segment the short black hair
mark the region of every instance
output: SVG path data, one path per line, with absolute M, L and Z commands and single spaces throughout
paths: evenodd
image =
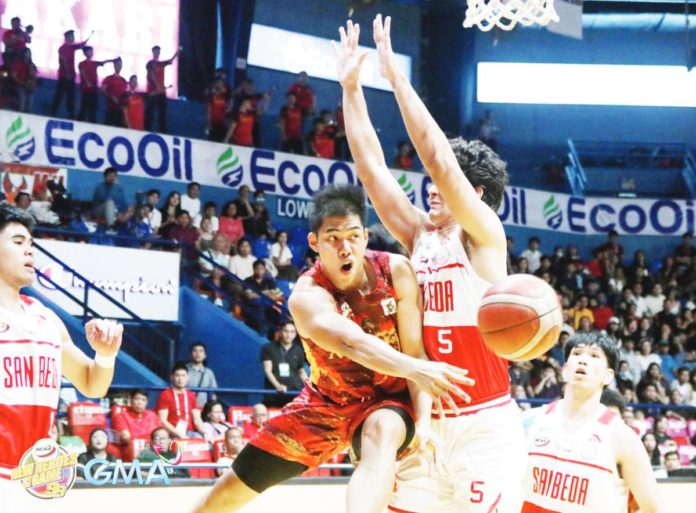
M 158 45 L 156 45 L 151 48 L 151 49 L 154 53 L 155 50 L 161 50 L 161 47 Z
M 358 186 L 350 184 L 342 184 L 340 185 L 329 185 L 318 192 L 313 198 L 313 208 L 310 213 L 309 218 L 310 231 L 317 234 L 322 225 L 324 220 L 328 217 L 338 216 L 357 215 L 360 219 L 361 224 L 364 226 L 366 217 L 366 201 L 365 194 L 362 188 Z
M 258 266 L 262 266 L 266 267 L 266 263 L 265 260 L 261 259 L 256 259 L 253 263 L 253 268 L 255 268 Z
M 600 403 L 608 407 L 612 406 L 617 408 L 622 415 L 623 415 L 625 408 L 625 401 L 619 392 L 615 390 L 605 387 L 602 392 L 600 399 Z
M 540 238 L 537 236 L 533 236 L 529 238 L 528 243 L 530 243 L 535 242 L 540 243 Z
M 207 348 L 205 344 L 201 341 L 196 341 L 192 343 L 191 343 L 189 347 L 189 352 L 193 352 L 191 351 L 196 347 L 203 347 L 203 349 L 207 351 Z
M 34 221 L 29 213 L 15 206 L 3 201 L 4 202 L 0 202 L 0 233 L 10 224 L 13 223 L 21 224 L 31 233 L 34 226 Z
M 74 30 L 70 29 L 72 30 L 68 30 L 64 32 L 64 37 L 66 37 L 70 35 L 74 35 Z
M 117 174 L 118 172 L 116 168 L 114 167 L 109 167 L 104 170 L 103 175 L 105 177 L 113 173 L 113 174 Z
M 148 398 L 148 393 L 145 389 L 141 388 L 134 388 L 136 389 L 132 389 L 130 393 L 130 397 L 132 398 L 137 395 L 142 395 Z
M 209 201 L 205 202 L 203 210 L 205 210 L 209 208 L 213 208 L 217 209 L 217 206 L 216 202 L 212 201 Z
M 156 189 L 152 188 L 154 189 L 149 189 L 146 194 L 146 196 L 150 196 L 154 194 L 156 194 L 159 196 L 161 196 L 161 194 L 160 190 Z
M 26 192 L 19 192 L 15 197 L 15 203 L 16 203 L 21 199 L 25 197 L 31 198 L 30 194 Z
M 201 186 L 200 183 L 193 181 L 195 182 L 192 182 L 188 183 L 187 188 L 187 190 L 190 190 L 192 187 L 197 186 L 198 186 L 200 190 Z
M 93 51 L 93 47 L 91 46 L 85 46 L 82 48 L 83 52 L 83 53 L 87 53 L 89 51 Z
M 503 198 L 505 187 L 508 181 L 508 176 L 505 162 L 490 148 L 482 142 L 477 140 L 471 142 L 460 137 L 448 140 L 461 169 L 471 184 L 475 187 L 481 187 L 483 191 L 482 200 L 494 210 L 498 210 Z
M 188 374 L 188 368 L 185 362 L 181 361 L 177 361 L 173 366 L 171 374 L 173 374 L 177 371 L 179 370 L 183 370 L 187 372 Z
M 564 349 L 564 357 L 567 362 L 573 348 L 580 346 L 596 346 L 600 348 L 604 354 L 607 360 L 609 368 L 615 372 L 617 371 L 617 367 L 619 356 L 618 348 L 612 340 L 604 334 L 600 332 L 591 332 L 589 333 L 577 333 L 566 342 Z

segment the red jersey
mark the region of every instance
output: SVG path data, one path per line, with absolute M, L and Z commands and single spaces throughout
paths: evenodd
M 13 63 L 11 68 L 12 74 L 17 82 L 21 85 L 29 85 L 30 80 L 33 79 L 30 66 L 34 65 L 26 62 L 26 61 L 20 59 L 16 59 Z
M 398 155 L 395 160 L 395 167 L 399 169 L 408 170 L 413 170 L 413 158 L 409 156 Z
M 128 429 L 131 439 L 150 439 L 151 432 L 155 429 L 161 427 L 161 423 L 156 413 L 150 410 L 144 410 L 141 415 L 136 414 L 131 408 L 127 408 L 114 418 L 112 423 L 113 429 L 120 432 Z
M 301 109 L 296 107 L 290 108 L 286 106 L 281 109 L 280 114 L 286 139 L 302 139 L 302 116 Z
M 174 393 L 173 388 L 171 387 L 163 391 L 158 398 L 157 407 L 157 411 L 167 409 L 168 413 L 167 419 L 175 428 L 180 421 L 185 422 L 187 427 L 187 431 L 194 431 L 192 410 L 199 409 L 196 402 L 196 396 L 192 391 L 186 390 L 181 393 Z
M 235 127 L 232 136 L 232 143 L 235 144 L 245 146 L 253 146 L 253 128 L 255 120 L 255 114 L 248 112 L 239 112 L 236 117 L 235 122 Z
M 120 75 L 113 74 L 103 79 L 102 86 L 107 96 L 106 99 L 106 107 L 112 109 L 117 109 L 122 106 L 123 98 L 128 89 L 128 82 Z
M 416 241 L 411 259 L 424 297 L 423 339 L 426 352 L 431 360 L 444 362 L 469 370 L 469 376 L 476 381 L 476 386 L 464 388 L 471 398 L 470 404 L 454 398 L 465 412 L 509 401 L 510 384 L 507 361 L 493 353 L 484 343 L 477 326 L 477 315 L 482 296 L 490 285 L 475 273 L 460 238 L 461 233 L 457 230 L 446 236 L 434 231 L 422 233 Z M 448 406 L 443 402 L 446 411 Z
M 21 296 L 24 311 L 19 314 L 0 309 L 0 478 L 9 479 L 10 471 L 17 466 L 23 454 L 38 440 L 49 437 L 52 430 L 61 385 L 62 339 L 58 324 L 52 320 L 52 314 L 37 300 Z
M 398 333 L 396 295 L 392 279 L 388 253 L 368 250 L 365 255 L 365 264 L 371 266 L 376 274 L 376 282 L 372 291 L 365 296 L 358 293 L 348 294 L 338 291 L 324 274 L 319 260 L 306 274 L 333 296 L 337 304 L 338 312 L 362 327 L 364 331 L 379 338 L 396 350 L 401 351 Z M 311 369 L 310 383 L 316 390 L 331 401 L 341 405 L 370 400 L 399 393 L 406 390 L 406 383 L 404 379 L 381 374 L 366 368 L 350 359 L 322 348 L 309 339 L 301 337 Z
M 297 107 L 303 110 L 309 110 L 313 109 L 314 103 L 314 93 L 311 87 L 307 84 L 303 85 L 304 84 L 295 83 L 290 87 L 289 92 L 295 95 L 296 99 L 296 103 Z
M 83 60 L 78 66 L 80 74 L 80 91 L 85 92 L 96 93 L 98 90 L 98 78 L 97 71 L 98 65 L 97 61 L 89 60 Z
M 215 94 L 210 97 L 208 102 L 209 110 L 209 121 L 212 126 L 225 126 L 225 119 L 227 112 L 227 96 L 224 94 Z
M 148 72 L 147 77 L 147 92 L 152 93 L 163 94 L 165 90 L 164 82 L 165 68 L 168 64 L 161 61 L 152 60 L 147 63 L 146 68 Z M 150 71 L 154 74 L 155 80 L 152 79 Z
M 311 137 L 311 141 L 318 156 L 324 158 L 333 159 L 335 155 L 335 141 L 330 132 L 325 130 L 318 133 L 314 132 Z
M 20 29 L 16 33 L 13 29 L 9 29 L 4 32 L 3 37 L 3 42 L 6 49 L 10 48 L 14 50 L 18 50 L 26 48 L 27 42 L 27 33 Z
M 84 45 L 82 43 L 65 43 L 58 48 L 59 59 L 59 63 L 58 78 L 61 79 L 75 80 L 75 52 Z
M 137 130 L 144 130 L 144 99 L 142 93 L 132 93 L 132 92 L 127 95 L 126 102 L 126 114 L 129 124 L 129 128 Z

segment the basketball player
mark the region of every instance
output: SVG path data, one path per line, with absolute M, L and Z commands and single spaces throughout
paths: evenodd
M 31 511 L 40 506 L 45 508 L 47 502 L 36 499 L 23 489 L 18 481 L 9 481 L 11 470 L 17 466 L 22 456 L 39 439 L 50 437 L 54 423 L 62 375 L 72 382 L 81 393 L 89 397 L 103 397 L 112 381 L 115 358 L 120 346 L 123 329 L 122 325 L 108 320 L 91 320 L 85 327 L 87 340 L 97 354 L 93 361 L 75 346 L 61 320 L 37 300 L 20 294 L 20 289 L 31 285 L 34 279 L 34 252 L 31 233 L 33 221 L 27 213 L 7 203 L 0 203 L 0 511 Z
M 629 510 L 629 491 L 633 494 L 642 513 L 660 513 L 665 511 L 660 502 L 657 485 L 648 456 L 637 434 L 623 422 L 620 415 L 600 403 L 603 388 L 613 380 L 619 357 L 615 344 L 602 333 L 578 333 L 566 343 L 564 350 L 566 363 L 563 368 L 563 378 L 566 383 L 563 399 L 530 411 L 528 434 L 529 459 L 525 482 L 525 500 L 522 513 L 582 512 L 625 513 Z
M 407 259 L 397 255 L 366 250 L 365 199 L 362 189 L 356 186 L 329 186 L 314 197 L 308 240 L 310 247 L 319 253 L 318 263 L 298 280 L 289 301 L 289 306 L 311 366 L 311 377 L 300 395 L 285 407 L 280 415 L 268 421 L 233 462 L 233 471 L 224 475 L 204 502 L 195 511 L 199 513 L 216 513 L 235 511 L 271 486 L 321 464 L 351 445 L 360 461 L 348 485 L 347 509 L 349 513 L 382 513 L 393 488 L 396 457 L 408 447 L 414 435 L 414 425 L 406 395 L 406 378 L 414 383 L 413 392 L 416 414 L 429 417 L 430 409 L 421 407 L 435 397 L 439 401 L 451 393 L 463 401 L 468 398 L 454 383 L 473 384 L 464 371 L 446 364 L 426 361 L 422 348 L 420 291 L 412 269 Z
M 366 54 L 358 50 L 359 27 L 349 22 L 340 29 L 340 45 L 334 45 L 338 59 L 338 76 L 343 88 L 343 104 L 347 136 L 358 174 L 383 224 L 408 251 L 424 296 L 424 347 L 430 359 L 449 363 L 468 370 L 477 385 L 470 390 L 471 403 L 460 402 L 442 414 L 434 404 L 432 428 L 439 441 L 437 453 L 438 471 L 431 470 L 423 453 L 415 453 L 401 461 L 397 475 L 397 489 L 390 504 L 390 510 L 400 512 L 518 512 L 521 505 L 521 488 L 526 459 L 524 434 L 519 411 L 509 395 L 508 362 L 486 349 L 476 325 L 476 316 L 481 297 L 490 285 L 506 276 L 506 237 L 501 223 L 495 212 L 501 201 L 507 177 L 505 165 L 494 152 L 480 142 L 448 141 L 406 78 L 396 66 L 390 42 L 390 17 L 383 23 L 378 15 L 373 26 L 381 73 L 390 82 L 413 146 L 434 183 L 428 189 L 430 208 L 427 213 L 415 208 L 388 169 L 375 131 L 371 124 L 359 80 L 360 69 Z M 416 431 L 428 433 L 428 426 L 419 424 Z

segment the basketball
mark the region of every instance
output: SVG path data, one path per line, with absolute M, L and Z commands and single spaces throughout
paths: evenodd
M 550 285 L 535 276 L 526 274 L 513 274 L 490 287 L 484 295 L 478 311 L 478 325 L 485 343 L 497 355 L 509 360 L 524 361 L 539 357 L 547 351 L 557 342 L 562 324 L 562 310 L 557 294 Z

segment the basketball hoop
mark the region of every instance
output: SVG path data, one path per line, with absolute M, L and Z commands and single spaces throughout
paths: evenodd
M 467 8 L 463 25 L 466 29 L 477 25 L 481 30 L 486 32 L 495 27 L 508 31 L 513 29 L 517 23 L 527 26 L 535 24 L 545 26 L 551 21 L 558 22 L 559 18 L 554 9 L 553 0 L 467 0 Z

